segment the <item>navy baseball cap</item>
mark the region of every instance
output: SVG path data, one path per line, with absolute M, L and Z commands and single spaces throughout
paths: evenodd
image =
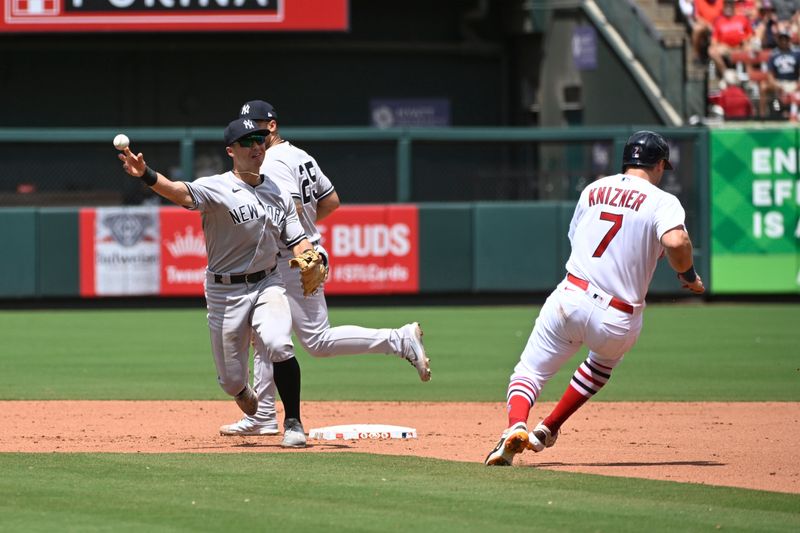
M 269 103 L 262 100 L 252 100 L 254 101 L 249 101 L 242 105 L 240 111 L 240 117 L 244 118 L 248 118 L 256 120 L 277 120 L 277 115 L 273 106 Z
M 268 130 L 257 127 L 252 118 L 238 118 L 228 124 L 224 131 L 224 139 L 226 146 L 230 146 L 237 141 L 251 134 L 259 134 L 265 136 L 269 134 Z

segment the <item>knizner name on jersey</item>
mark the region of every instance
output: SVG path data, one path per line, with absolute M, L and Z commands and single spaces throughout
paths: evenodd
M 238 225 L 262 218 L 263 216 L 267 216 L 277 226 L 281 226 L 286 214 L 285 210 L 280 207 L 260 204 L 244 204 L 228 211 L 234 225 Z
M 597 186 L 589 189 L 588 194 L 588 203 L 590 207 L 596 204 L 603 204 L 616 207 L 626 208 L 638 211 L 644 201 L 647 197 L 647 195 L 636 190 L 609 186 Z

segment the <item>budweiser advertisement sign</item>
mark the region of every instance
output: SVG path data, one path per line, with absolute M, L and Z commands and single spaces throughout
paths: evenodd
M 82 32 L 107 31 L 347 31 L 349 26 L 348 0 L 1 0 L 3 5 L 0 32 Z
M 157 295 L 160 291 L 160 236 L 159 209 L 154 207 L 108 208 L 81 208 L 79 215 L 80 276 L 80 291 L 83 296 Z
M 207 256 L 200 214 L 177 207 L 161 208 L 160 224 L 161 234 L 160 290 L 161 295 L 202 295 L 207 265 Z
M 81 295 L 85 297 L 130 295 L 203 296 L 207 260 L 200 213 L 176 207 L 86 208 L 80 210 L 80 278 Z M 325 286 L 325 294 L 368 294 L 415 293 L 419 291 L 419 236 L 417 207 L 409 205 L 343 206 L 319 225 L 323 245 L 328 251 L 332 272 Z
M 342 207 L 321 222 L 318 227 L 322 235 L 322 245 L 329 251 L 331 268 L 329 279 L 325 284 L 325 294 L 334 294 L 415 293 L 419 291 L 419 254 L 418 209 L 412 205 L 358 206 Z

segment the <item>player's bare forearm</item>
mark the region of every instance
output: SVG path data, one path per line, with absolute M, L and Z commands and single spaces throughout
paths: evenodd
M 319 222 L 328 216 L 340 207 L 340 200 L 337 193 L 335 191 L 318 202 L 317 209 L 316 222 Z
M 675 228 L 665 233 L 662 237 L 661 242 L 666 251 L 666 255 L 671 267 L 678 273 L 678 277 L 681 283 L 682 287 L 696 294 L 701 294 L 705 292 L 705 288 L 701 277 L 695 272 L 693 264 L 693 249 L 692 244 L 687 232 L 681 227 Z
M 141 179 L 155 192 L 161 196 L 174 203 L 181 206 L 190 207 L 194 205 L 192 198 L 185 183 L 181 182 L 174 182 L 162 174 L 149 169 L 145 161 L 142 153 L 134 154 L 126 147 L 118 157 L 123 163 L 123 170 L 131 176 Z M 151 179 L 155 179 L 154 183 Z
M 292 247 L 292 252 L 295 257 L 300 256 L 304 252 L 308 250 L 313 249 L 313 247 L 308 239 L 305 238 L 296 245 Z
M 158 182 L 151 187 L 157 194 L 178 205 L 186 207 L 194 207 L 194 202 L 185 183 L 181 182 L 175 182 L 170 180 L 161 174 L 157 173 Z
M 666 255 L 670 265 L 676 272 L 684 272 L 693 266 L 693 249 L 692 244 L 687 232 L 682 228 L 675 228 L 662 235 L 661 242 L 665 249 Z

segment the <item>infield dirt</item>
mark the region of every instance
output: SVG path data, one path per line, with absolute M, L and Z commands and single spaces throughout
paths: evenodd
M 557 470 L 747 488 L 800 494 L 800 463 L 796 446 L 800 438 L 800 403 L 588 403 L 570 419 L 555 446 L 538 454 L 529 451 L 517 457 L 515 467 Z M 280 448 L 281 437 L 223 437 L 218 434 L 219 425 L 236 421 L 241 415 L 233 401 L 1 401 L 0 406 L 0 452 L 50 453 L 54 452 L 189 453 L 299 453 Z M 327 453 L 352 452 L 429 457 L 463 462 L 481 462 L 494 446 L 506 423 L 503 403 L 303 402 L 302 420 L 307 431 L 313 427 L 361 423 L 410 426 L 417 429 L 418 439 L 386 440 L 311 441 L 305 451 Z M 531 415 L 531 424 L 550 411 L 552 404 L 538 404 Z

